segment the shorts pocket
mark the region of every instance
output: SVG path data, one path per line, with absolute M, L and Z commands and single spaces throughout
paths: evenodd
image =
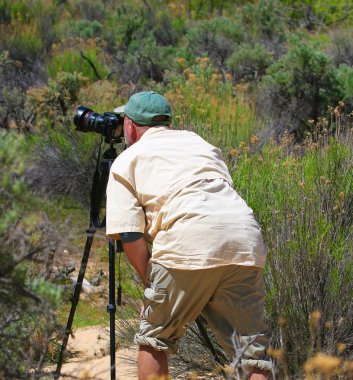
M 144 314 L 144 318 L 151 323 L 158 324 L 162 323 L 165 319 L 166 311 L 165 303 L 167 298 L 167 290 L 164 288 L 146 288 L 144 292 L 144 308 L 145 306 Z

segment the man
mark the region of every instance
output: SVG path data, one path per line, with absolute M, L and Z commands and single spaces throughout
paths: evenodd
M 202 312 L 231 361 L 239 348 L 245 349 L 240 364 L 249 371 L 249 380 L 266 379 L 272 366 L 265 353 L 267 341 L 263 319 L 263 277 L 262 270 L 265 258 L 265 250 L 259 226 L 255 220 L 252 211 L 233 189 L 233 183 L 219 149 L 215 148 L 193 132 L 169 129 L 172 117 L 170 105 L 164 97 L 152 91 L 133 94 L 125 106 L 117 108 L 115 112 L 124 114 L 124 136 L 128 147 L 113 163 L 107 188 L 107 236 L 116 239 L 121 237 L 124 251 L 145 285 L 144 307 L 141 313 L 140 331 L 135 335 L 135 343 L 139 344 L 138 368 L 140 380 L 145 380 L 151 375 L 168 375 L 168 354 L 176 352 L 178 339 L 183 335 L 186 325 L 192 322 Z M 147 242 L 152 243 L 151 256 L 148 250 Z

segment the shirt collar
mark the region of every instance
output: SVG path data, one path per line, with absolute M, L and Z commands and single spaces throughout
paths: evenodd
M 141 136 L 140 140 L 144 138 L 144 137 L 164 130 L 169 130 L 171 129 L 167 126 L 161 125 L 163 126 L 157 126 L 151 127 Z

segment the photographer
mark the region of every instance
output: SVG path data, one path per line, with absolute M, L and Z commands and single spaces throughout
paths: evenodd
M 124 135 L 128 149 L 119 155 L 112 165 L 107 190 L 107 236 L 116 239 L 121 238 L 124 251 L 145 285 L 144 307 L 141 312 L 140 329 L 134 340 L 140 347 L 138 359 L 139 378 L 143 380 L 152 374 L 161 375 L 168 374 L 168 355 L 177 352 L 177 340 L 184 334 L 186 324 L 193 322 L 201 312 L 231 361 L 236 355 L 236 350 L 243 349 L 241 367 L 248 371 L 249 380 L 267 379 L 272 366 L 265 353 L 268 342 L 263 317 L 264 311 L 263 268 L 265 260 L 265 250 L 260 229 L 250 209 L 233 188 L 233 183 L 220 151 L 193 132 L 170 129 L 171 109 L 167 100 L 156 92 L 149 91 L 133 94 L 126 105 L 115 109 L 116 113 L 124 114 Z M 152 243 L 152 253 L 148 251 L 147 242 Z

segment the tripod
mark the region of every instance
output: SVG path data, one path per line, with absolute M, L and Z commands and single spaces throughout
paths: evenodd
M 105 227 L 105 217 L 101 223 L 99 214 L 101 206 L 105 193 L 111 167 L 113 162 L 118 155 L 114 147 L 114 143 L 121 142 L 120 138 L 115 138 L 107 141 L 111 146 L 103 153 L 99 171 L 99 158 L 98 158 L 91 191 L 90 224 L 86 232 L 87 236 L 79 273 L 71 302 L 71 307 L 66 327 L 54 377 L 56 380 L 60 377 L 64 356 L 71 331 L 74 318 L 80 295 L 91 248 L 96 231 Z M 117 292 L 117 304 L 115 304 L 115 251 L 119 252 L 123 251 L 120 239 L 115 245 L 115 240 L 109 238 L 109 302 L 107 306 L 107 310 L 110 314 L 110 368 L 111 380 L 116 380 L 115 347 L 115 323 L 116 305 L 121 306 L 121 286 L 119 281 Z M 221 353 L 214 347 L 208 335 L 204 320 L 200 315 L 195 321 L 203 341 L 210 351 L 217 363 L 224 364 L 225 360 Z
M 120 142 L 121 140 L 109 139 L 110 147 L 103 153 L 99 171 L 99 160 L 98 158 L 97 165 L 93 178 L 93 182 L 91 192 L 90 225 L 86 232 L 87 237 L 79 273 L 71 302 L 71 307 L 66 327 L 56 369 L 53 377 L 57 380 L 60 376 L 65 351 L 67 346 L 68 340 L 72 330 L 72 326 L 82 287 L 84 277 L 93 241 L 96 231 L 105 227 L 105 217 L 101 223 L 99 214 L 102 202 L 104 197 L 110 170 L 113 162 L 118 155 L 114 147 L 114 142 Z M 110 366 L 111 380 L 115 380 L 116 376 L 115 353 L 115 315 L 116 311 L 115 296 L 115 248 L 118 252 L 122 252 L 122 247 L 119 240 L 115 246 L 115 241 L 109 238 L 109 302 L 107 306 L 107 310 L 110 314 Z M 117 305 L 121 305 L 121 287 L 120 282 L 117 291 L 118 295 L 117 300 Z

